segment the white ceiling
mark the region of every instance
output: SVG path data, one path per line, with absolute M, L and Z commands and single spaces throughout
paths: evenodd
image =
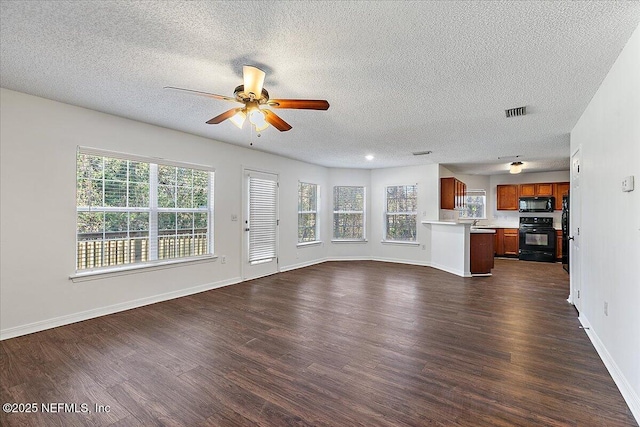
M 252 135 L 247 127 L 241 131 L 228 121 L 216 126 L 204 122 L 236 104 L 164 90 L 163 86 L 175 86 L 232 96 L 234 88 L 241 83 L 242 64 L 256 65 L 267 72 L 265 87 L 273 98 L 327 99 L 331 105 L 329 111 L 278 110 L 278 114 L 294 128 L 283 134 L 270 127 L 254 140 L 253 148 L 329 167 L 374 168 L 441 162 L 454 172 L 488 174 L 505 172 L 508 161 L 497 157 L 520 155 L 527 171 L 567 170 L 569 166 L 569 133 L 640 21 L 640 2 L 507 1 L 499 2 L 337 2 L 270 2 L 16 1 L 0 1 L 0 86 L 237 145 L 248 146 Z M 506 120 L 504 109 L 527 105 L 528 115 Z M 416 157 L 411 152 L 429 150 L 434 154 Z M 364 159 L 366 153 L 375 155 L 373 162 Z

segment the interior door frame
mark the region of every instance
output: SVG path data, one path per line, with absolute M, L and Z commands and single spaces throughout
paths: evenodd
M 241 230 L 241 238 L 242 242 L 241 247 L 241 276 L 242 280 L 249 280 L 280 272 L 279 257 L 279 244 L 280 240 L 279 231 L 279 206 L 280 202 L 279 185 L 279 173 L 272 171 L 243 165 L 241 168 L 241 195 L 242 199 Z M 249 207 L 249 197 L 248 174 L 251 172 L 276 176 L 276 216 L 277 220 L 276 231 L 276 253 L 275 270 L 269 272 L 265 274 L 257 276 L 249 275 L 250 268 L 248 259 L 249 241 L 249 235 L 247 231 L 247 226 Z
M 569 251 L 570 291 L 568 301 L 573 305 L 580 314 L 582 302 L 583 298 L 581 286 L 582 280 L 582 258 L 580 229 L 582 220 L 582 189 L 583 185 L 582 172 L 580 168 L 582 161 L 581 151 L 582 147 L 578 146 L 572 153 L 570 159 L 571 164 L 570 168 L 570 179 L 569 222 L 570 226 L 569 233 L 571 239 L 569 247 Z M 578 162 L 578 170 L 574 172 L 574 157 Z M 578 177 L 577 188 L 575 186 L 575 173 Z

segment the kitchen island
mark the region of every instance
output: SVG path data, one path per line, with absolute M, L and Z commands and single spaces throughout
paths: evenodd
M 463 277 L 471 277 L 475 275 L 489 275 L 493 264 L 493 242 L 495 230 L 471 227 L 471 224 L 436 220 L 422 220 L 422 224 L 431 229 L 431 255 L 430 266 Z M 472 234 L 474 243 L 477 239 L 478 250 L 472 254 Z M 486 259 L 489 254 L 492 263 L 488 269 Z M 472 269 L 472 263 L 477 263 L 481 265 Z M 490 239 L 489 245 L 485 242 Z
M 494 229 L 490 229 L 480 228 L 476 229 L 471 226 L 470 235 L 470 271 L 473 276 L 491 276 L 491 270 L 494 266 L 494 236 L 496 232 Z

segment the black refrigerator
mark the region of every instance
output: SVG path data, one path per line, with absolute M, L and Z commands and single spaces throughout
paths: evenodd
M 569 194 L 562 197 L 562 215 L 561 219 L 562 235 L 562 263 L 563 269 L 569 273 L 570 251 L 569 238 L 570 234 L 569 213 L 570 206 L 569 201 Z

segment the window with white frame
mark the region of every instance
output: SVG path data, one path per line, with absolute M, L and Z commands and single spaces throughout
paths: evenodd
M 334 186 L 334 193 L 333 230 L 333 238 L 336 240 L 365 240 L 365 188 L 361 186 Z
M 113 268 L 133 264 L 153 263 L 173 259 L 186 259 L 213 253 L 212 230 L 213 170 L 192 165 L 174 164 L 159 164 L 152 160 L 136 156 L 91 149 L 79 148 L 77 156 L 77 228 L 76 271 Z
M 417 223 L 417 185 L 401 185 L 399 186 L 390 186 L 386 187 L 385 198 L 385 241 L 406 241 L 411 242 L 416 241 Z
M 319 194 L 317 184 L 299 182 L 298 189 L 298 243 L 319 242 L 318 199 Z
M 465 202 L 460 211 L 459 218 L 464 219 L 486 219 L 486 190 L 467 190 L 465 194 Z

